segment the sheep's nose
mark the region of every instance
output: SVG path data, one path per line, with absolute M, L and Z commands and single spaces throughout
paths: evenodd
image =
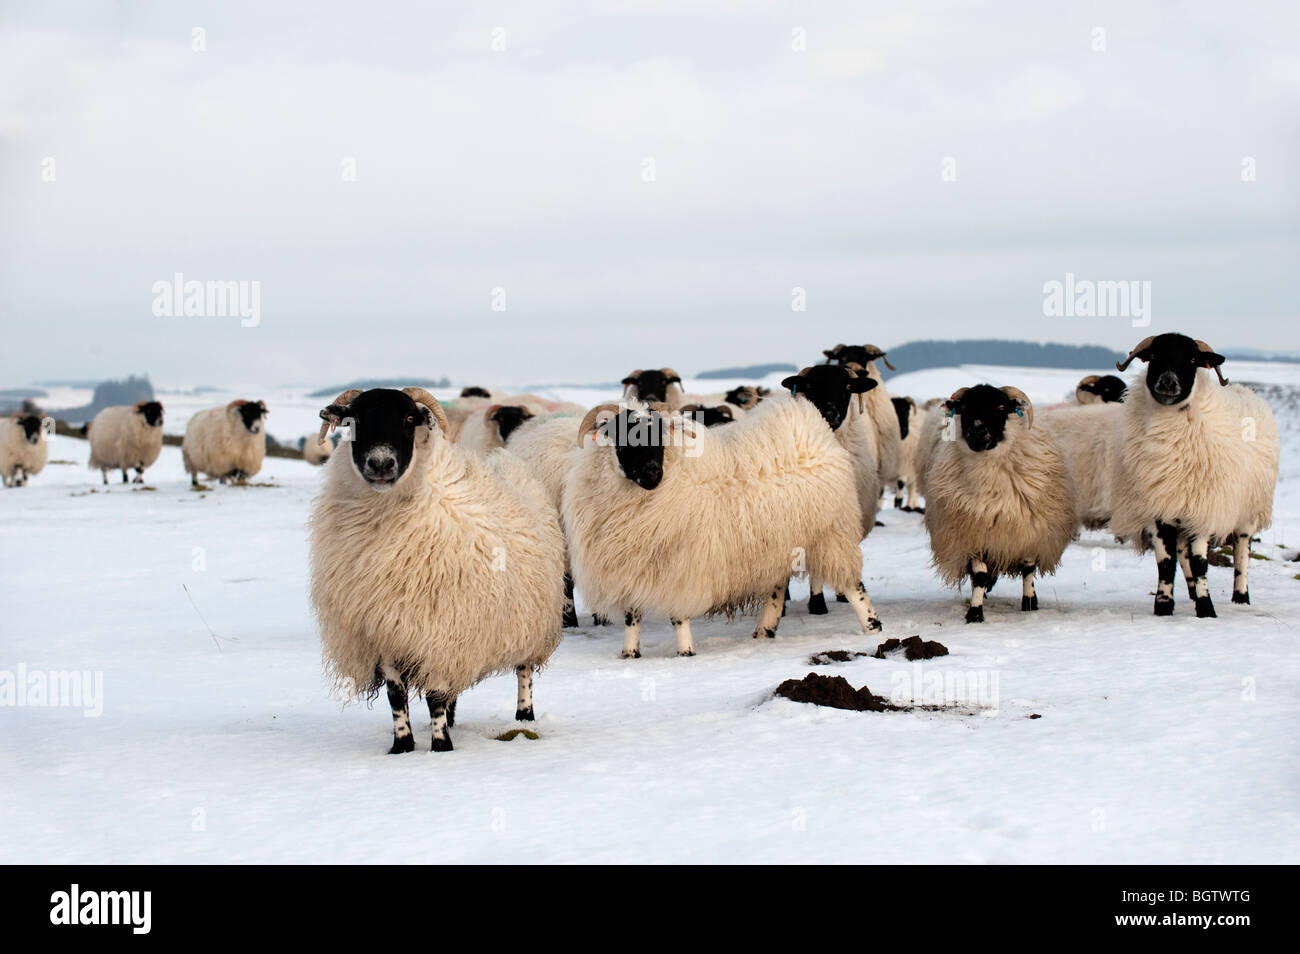
M 389 478 L 395 474 L 397 461 L 391 454 L 384 452 L 372 452 L 367 456 L 365 468 L 368 476 L 379 478 Z
M 1181 388 L 1177 375 L 1170 371 L 1165 371 L 1157 379 L 1155 386 L 1156 392 L 1165 395 L 1173 395 L 1178 394 Z

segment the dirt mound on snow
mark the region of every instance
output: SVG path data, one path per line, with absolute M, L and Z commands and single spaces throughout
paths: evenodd
M 893 705 L 883 698 L 875 695 L 866 686 L 856 690 L 843 676 L 828 676 L 810 672 L 802 680 L 788 679 L 776 688 L 776 694 L 794 701 L 835 708 L 856 711 L 902 711 L 905 707 Z
M 895 638 L 888 639 L 877 647 L 874 657 L 884 659 L 887 653 L 902 650 L 908 662 L 949 655 L 947 647 L 936 641 L 924 641 L 918 634 L 902 640 Z

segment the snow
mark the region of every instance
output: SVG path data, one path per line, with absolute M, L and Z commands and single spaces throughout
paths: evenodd
M 887 510 L 865 546 L 866 582 L 890 636 L 919 635 L 945 643 L 951 655 L 916 664 L 891 657 L 814 668 L 807 657 L 827 649 L 874 650 L 847 606 L 831 602 L 828 617 L 808 617 L 800 586 L 775 640 L 751 640 L 752 619 L 696 621 L 697 657 L 677 659 L 667 620 L 646 620 L 642 660 L 620 660 L 621 627 L 572 629 L 536 685 L 539 740 L 495 741 L 513 722 L 514 680 L 493 678 L 461 698 L 453 753 L 430 754 L 427 712 L 416 704 L 417 752 L 388 757 L 391 723 L 385 700 L 342 707 L 325 686 L 307 594 L 306 517 L 320 474 L 301 461 L 270 458 L 252 486 L 189 492 L 177 448 L 167 447 L 144 488 L 102 484 L 85 466 L 86 442 L 55 437 L 49 467 L 26 488 L 0 492 L 0 553 L 9 587 L 0 638 L 0 673 L 79 671 L 102 676 L 102 715 L 87 717 L 79 706 L 0 706 L 0 861 L 40 863 L 405 861 L 440 862 L 1296 862 L 1300 843 L 1295 726 L 1300 723 L 1297 565 L 1281 559 L 1300 545 L 1300 435 L 1283 419 L 1287 445 L 1275 529 L 1264 532 L 1251 573 L 1252 606 L 1230 604 L 1231 570 L 1210 569 L 1219 620 L 1195 620 L 1181 586 L 1173 619 L 1151 617 L 1154 565 L 1095 532 L 1072 545 L 1060 572 L 1040 585 L 1041 612 L 1019 613 L 1019 587 L 1002 584 L 990 595 L 985 626 L 964 626 L 961 596 L 934 579 L 920 516 Z M 956 703 L 946 710 L 857 714 L 771 698 L 776 684 L 815 669 L 899 698 Z M 961 367 L 896 376 L 890 390 L 922 398 L 986 379 L 1019 386 L 1037 401 L 1061 400 L 1079 373 Z M 192 411 L 239 395 L 268 401 L 271 432 L 286 441 L 311 431 L 321 402 L 299 391 L 161 396 L 174 434 Z M 1300 386 L 1296 367 L 1237 364 L 1230 377 Z M 570 387 L 548 395 L 591 403 L 610 396 Z M 720 391 L 724 382 L 685 382 L 691 391 Z M 958 697 L 931 699 L 936 678 Z

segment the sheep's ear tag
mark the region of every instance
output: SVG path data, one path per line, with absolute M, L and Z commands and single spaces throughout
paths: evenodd
M 1017 416 L 1023 418 L 1025 415 L 1023 406 L 1018 403 L 1015 407 L 1015 412 Z
M 797 393 L 797 384 L 791 384 L 790 389 L 792 395 Z

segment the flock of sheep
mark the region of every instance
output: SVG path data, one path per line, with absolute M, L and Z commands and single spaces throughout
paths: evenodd
M 892 493 L 896 508 L 923 511 L 936 571 L 948 585 L 971 584 L 966 622 L 984 622 L 985 595 L 1003 575 L 1021 577 L 1023 611 L 1038 610 L 1035 576 L 1054 571 L 1079 530 L 1104 528 L 1157 560 L 1156 616 L 1173 613 L 1176 570 L 1181 566 L 1197 617 L 1215 616 L 1207 578 L 1209 547 L 1231 545 L 1234 557 L 1233 603 L 1248 603 L 1249 541 L 1269 524 L 1281 450 L 1269 405 L 1248 389 L 1223 379 L 1223 358 L 1207 344 L 1176 333 L 1140 341 L 1116 370 L 1143 361 L 1147 371 L 1129 385 L 1113 374 L 1081 380 L 1074 402 L 1039 410 L 1015 387 L 977 384 L 923 404 L 888 394 L 876 365 L 886 354 L 872 345 L 837 345 L 818 363 L 784 379 L 777 394 L 750 386 L 715 395 L 687 395 L 671 368 L 632 371 L 620 401 L 589 408 L 470 387 L 444 405 L 422 388 L 348 390 L 323 409 L 320 435 L 308 440 L 304 455 L 327 464 L 310 519 L 311 595 L 330 672 L 347 694 L 387 692 L 394 719 L 393 753 L 415 748 L 407 699 L 412 689 L 424 696 L 432 718 L 434 751 L 449 750 L 457 695 L 491 674 L 514 671 L 518 679 L 517 719 L 533 718 L 532 679 L 576 620 L 575 587 L 598 625 L 623 616 L 623 657 L 640 657 L 640 627 L 646 614 L 672 621 L 679 656 L 695 655 L 690 621 L 711 614 L 757 613 L 753 637 L 774 637 L 794 576 L 809 578 L 811 614 L 826 614 L 825 586 L 849 604 L 865 634 L 883 628 L 862 580 L 862 542 L 874 529 L 882 493 Z M 190 478 L 244 479 L 259 470 L 265 447 L 263 402 L 236 401 L 191 418 L 181 450 Z M 90 425 L 91 467 L 141 474 L 159 455 L 163 409 L 154 401 L 102 411 Z M 38 427 L 19 415 L 0 424 L 0 464 L 7 484 L 40 470 L 30 457 Z M 339 427 L 339 451 L 325 438 Z

